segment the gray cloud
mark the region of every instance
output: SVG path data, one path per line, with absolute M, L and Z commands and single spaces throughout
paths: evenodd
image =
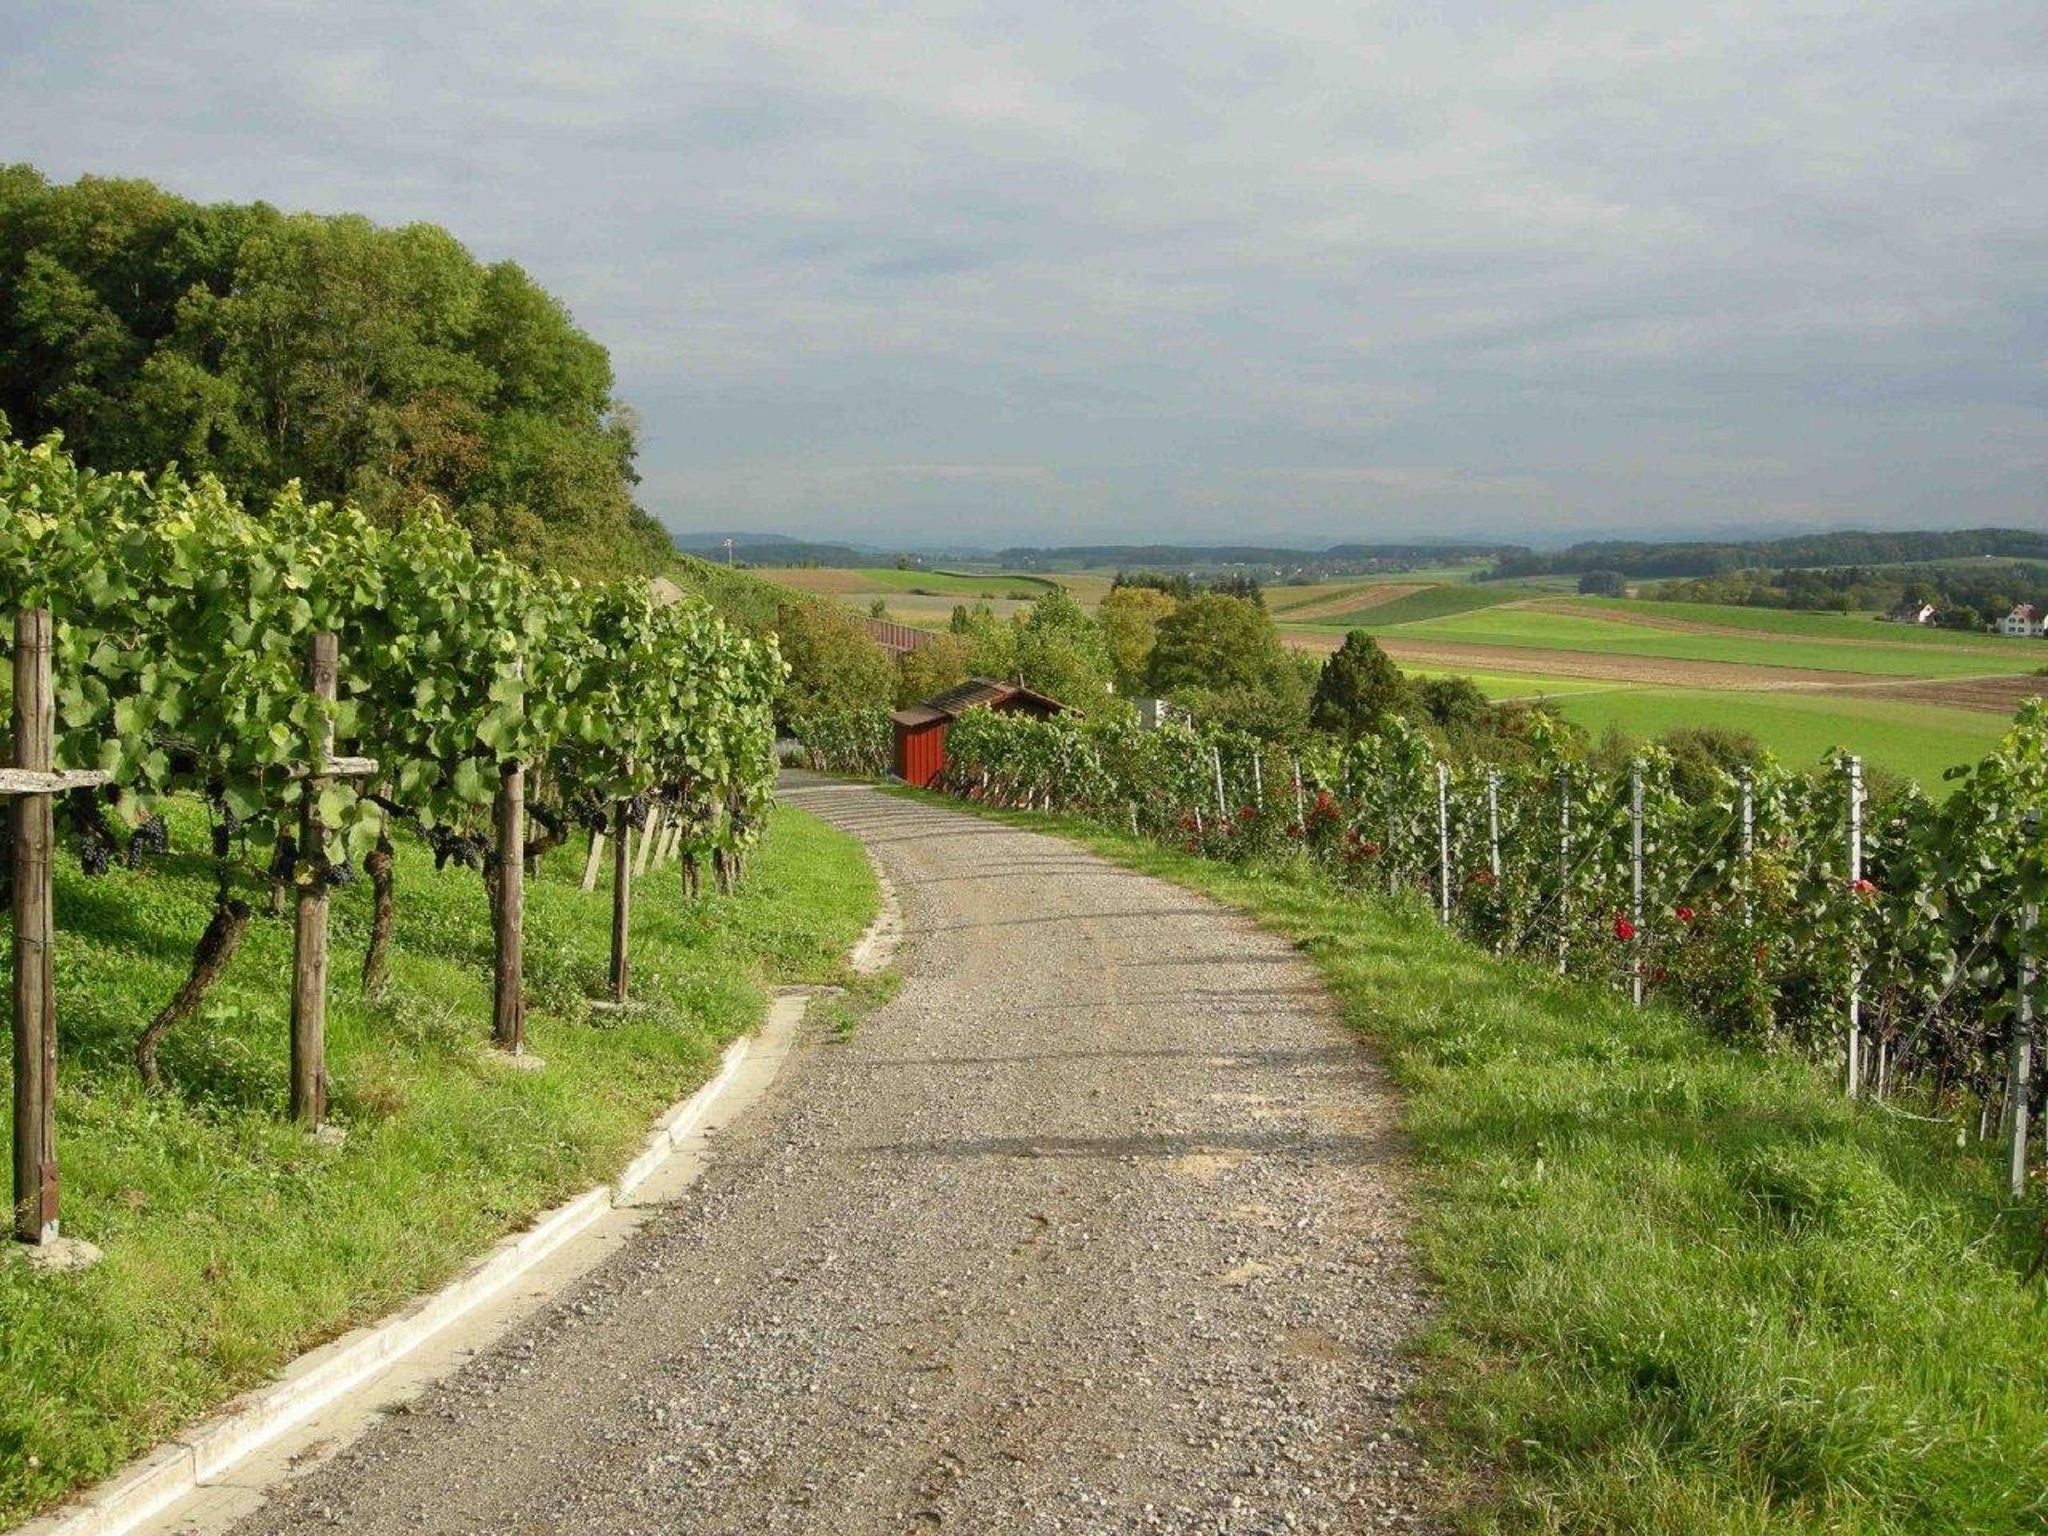
M 517 258 L 607 343 L 646 426 L 644 499 L 676 526 L 749 526 L 873 538 L 1352 537 L 1776 523 L 2048 522 L 2048 27 L 2024 4 L 1585 4 L 1545 10 L 1340 4 L 743 6 L 647 2 L 609 5 L 15 4 L 0 69 L 0 152 L 63 178 L 83 172 L 144 174 L 191 195 L 444 222 L 486 258 Z

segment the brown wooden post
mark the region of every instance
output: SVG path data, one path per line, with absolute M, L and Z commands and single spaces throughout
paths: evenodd
M 622 1004 L 627 1001 L 629 973 L 628 944 L 632 880 L 631 857 L 632 829 L 628 819 L 628 802 L 621 800 L 615 809 L 613 857 L 613 923 L 610 980 L 612 1002 Z
M 326 771 L 334 754 L 334 734 L 330 720 L 318 741 L 310 744 L 315 760 L 304 783 L 299 844 L 300 869 L 296 890 L 294 973 L 291 1013 L 290 1118 L 316 1130 L 326 1119 L 327 1099 L 324 1040 L 327 969 L 328 888 L 326 878 L 325 837 L 318 809 L 319 798 L 331 781 Z M 308 691 L 317 699 L 330 704 L 337 698 L 338 642 L 336 635 L 323 632 L 312 636 L 307 669 Z
M 52 796 L 45 793 L 14 796 L 15 848 L 13 875 L 14 964 L 13 1011 L 14 1086 L 13 1143 L 14 1235 L 31 1245 L 54 1242 L 59 1230 L 59 1181 L 54 1124 L 56 1045 L 53 974 L 52 859 L 54 829 Z M 51 682 L 51 618 L 47 609 L 26 610 L 16 614 L 12 718 L 16 767 L 50 773 L 54 763 L 54 706 Z
M 496 1046 L 516 1055 L 524 1049 L 523 952 L 523 889 L 526 830 L 523 766 L 515 762 L 504 765 L 497 801 L 497 832 L 499 873 L 495 919 L 496 951 L 493 1038 Z

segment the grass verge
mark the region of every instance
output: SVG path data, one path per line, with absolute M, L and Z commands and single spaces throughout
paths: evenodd
M 1311 872 L 1222 866 L 1070 821 L 1019 816 L 1019 824 L 1062 831 L 1110 857 L 1249 911 L 1311 956 L 1352 1023 L 1375 1042 L 1401 1087 L 1417 1173 L 1418 1237 L 1439 1290 L 1421 1413 L 1464 1478 L 1450 1513 L 1463 1529 L 1500 1532 L 1775 1533 L 2039 1532 L 2048 1516 L 2048 1314 L 2038 1286 L 2023 1285 L 2042 1211 L 2002 1209 L 1993 1159 L 1955 1144 L 1954 1130 L 1844 1103 L 1830 1076 L 1804 1062 L 1724 1045 L 1686 1018 L 1501 961 L 1441 931 L 1424 911 L 1344 894 Z
M 725 1043 L 759 1023 L 771 984 L 844 981 L 844 956 L 877 910 L 873 875 L 857 843 L 795 808 L 779 807 L 739 895 L 686 900 L 673 867 L 635 882 L 632 1012 L 592 1015 L 584 1001 L 603 992 L 609 955 L 610 889 L 579 890 L 580 857 L 559 850 L 528 889 L 529 1042 L 546 1070 L 514 1072 L 485 1060 L 492 944 L 483 887 L 474 871 L 434 871 L 430 855 L 407 838 L 399 848 L 391 991 L 381 1003 L 365 1002 L 354 977 L 370 922 L 366 881 L 335 892 L 328 1056 L 341 1148 L 320 1147 L 285 1126 L 290 920 L 257 920 L 200 1019 L 162 1048 L 170 1095 L 143 1094 L 129 1058 L 136 1032 L 177 987 L 211 902 L 205 861 L 183 855 L 90 881 L 61 853 L 58 890 L 59 1148 L 65 1171 L 65 1230 L 104 1247 L 105 1261 L 80 1276 L 38 1276 L 18 1262 L 0 1265 L 0 1528 L 105 1474 L 296 1354 L 439 1284 L 495 1239 L 613 1172 L 642 1145 L 652 1116 L 710 1076 Z M 173 847 L 204 847 L 198 815 L 174 807 Z

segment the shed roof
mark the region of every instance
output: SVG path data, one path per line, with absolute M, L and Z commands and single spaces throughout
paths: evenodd
M 1054 712 L 1064 711 L 1064 706 L 1058 701 L 1022 685 L 983 678 L 972 678 L 919 704 L 892 712 L 891 719 L 901 725 L 916 726 L 956 717 L 971 708 L 982 706 L 993 707 L 1020 699 L 1043 706 Z

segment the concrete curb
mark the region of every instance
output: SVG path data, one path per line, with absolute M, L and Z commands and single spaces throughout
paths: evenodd
M 249 1458 L 507 1291 L 558 1250 L 614 1212 L 635 1208 L 629 1197 L 664 1168 L 713 1112 L 754 1050 L 755 1035 L 731 1041 L 713 1078 L 660 1116 L 645 1148 L 614 1179 L 540 1215 L 529 1228 L 502 1239 L 451 1283 L 377 1323 L 358 1328 L 289 1362 L 276 1382 L 243 1395 L 67 1504 L 17 1528 L 17 1536 L 128 1536 L 183 1499 L 222 1480 Z M 882 910 L 853 951 L 852 967 L 862 975 L 885 969 L 900 940 L 901 920 L 894 893 L 876 866 L 882 890 Z M 799 1024 L 809 998 L 798 995 L 777 998 L 774 1007 L 791 1007 Z

